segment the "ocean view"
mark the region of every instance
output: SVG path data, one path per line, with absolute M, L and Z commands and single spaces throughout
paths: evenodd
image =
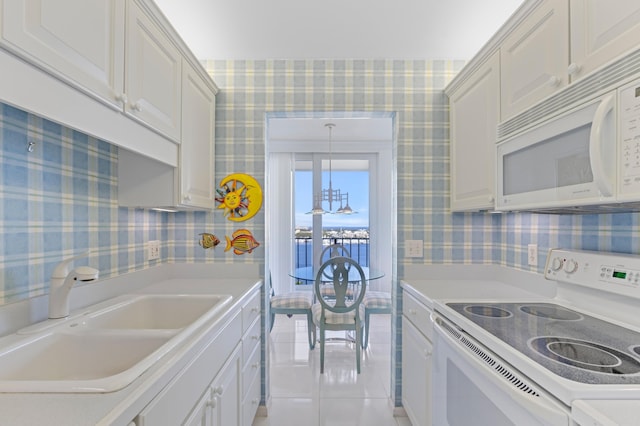
M 353 259 L 363 266 L 369 266 L 369 230 L 360 228 L 341 228 L 337 229 L 329 228 L 323 229 L 323 247 L 335 243 L 341 244 L 348 249 Z M 297 228 L 295 237 L 296 245 L 296 267 L 312 266 L 313 262 L 313 255 L 311 234 L 311 230 L 307 228 Z

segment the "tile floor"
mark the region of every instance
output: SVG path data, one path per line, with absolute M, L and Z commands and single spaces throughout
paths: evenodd
M 268 417 L 256 417 L 252 426 L 412 426 L 406 417 L 394 417 L 390 396 L 390 315 L 373 315 L 371 321 L 371 336 L 368 349 L 363 354 L 360 376 L 356 371 L 355 349 L 352 344 L 341 342 L 329 342 L 325 348 L 325 374 L 320 374 L 320 356 L 319 345 L 313 350 L 309 351 L 305 316 L 295 316 L 288 318 L 284 315 L 276 315 L 276 321 L 270 337 L 271 404 L 268 410 Z M 344 332 L 332 332 L 331 337 L 344 336 Z

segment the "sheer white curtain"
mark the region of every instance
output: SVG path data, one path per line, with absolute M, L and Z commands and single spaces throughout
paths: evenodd
M 292 291 L 294 282 L 288 274 L 294 267 L 294 202 L 293 198 L 294 154 L 283 152 L 270 152 L 268 156 L 268 190 L 266 200 L 268 216 L 266 222 L 267 226 L 266 233 L 267 243 L 269 248 L 268 267 L 272 277 L 272 281 L 276 294 Z

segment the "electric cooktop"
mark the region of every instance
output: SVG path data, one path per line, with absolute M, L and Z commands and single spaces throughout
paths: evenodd
M 446 303 L 449 307 L 555 374 L 573 381 L 591 384 L 640 384 L 640 333 L 588 315 L 551 303 Z

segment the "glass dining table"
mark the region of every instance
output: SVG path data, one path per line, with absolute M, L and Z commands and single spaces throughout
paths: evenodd
M 297 268 L 288 275 L 298 280 L 309 281 L 315 281 L 319 267 L 309 266 Z M 370 281 L 384 277 L 384 272 L 380 270 L 362 266 L 366 281 Z M 349 269 L 349 281 L 356 281 L 360 279 L 358 271 L 354 268 Z M 331 282 L 333 278 L 329 277 L 323 277 L 322 282 Z

